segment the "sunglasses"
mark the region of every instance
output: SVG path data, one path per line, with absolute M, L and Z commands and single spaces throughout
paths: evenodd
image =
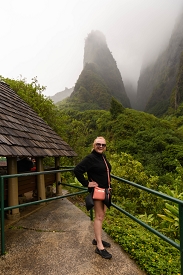
M 104 149 L 106 146 L 106 144 L 97 143 L 95 144 L 97 147 L 101 147 L 101 145 Z

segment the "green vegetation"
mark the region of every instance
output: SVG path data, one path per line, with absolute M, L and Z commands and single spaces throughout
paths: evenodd
M 98 73 L 97 65 L 90 63 L 91 64 L 86 64 L 85 68 L 80 75 L 78 80 L 75 86 L 73 94 L 68 98 L 62 101 L 58 104 L 61 109 L 72 108 L 79 111 L 88 110 L 92 110 L 109 109 L 110 107 L 110 99 L 111 97 L 109 89 L 106 85 L 103 79 Z
M 131 258 L 135 259 L 139 266 L 149 274 L 158 275 L 156 274 L 165 275 L 180 275 L 180 254 L 178 250 L 172 247 L 165 242 L 125 216 L 126 215 L 120 214 L 116 209 L 112 208 L 107 212 L 107 216 L 104 225 L 105 231 L 113 238 L 115 242 L 121 245 L 125 251 L 129 254 Z
M 177 76 L 176 85 L 172 92 L 170 100 L 170 104 L 169 113 L 172 113 L 173 110 L 177 110 L 180 105 L 183 101 L 183 54 L 182 52 L 180 59 L 180 61 L 179 68 Z
M 183 185 L 183 129 L 182 124 L 183 120 L 181 108 L 176 111 L 175 113 L 161 119 L 149 114 L 125 108 L 116 99 L 111 98 L 109 111 L 105 110 L 87 110 L 82 112 L 72 108 L 60 109 L 54 105 L 51 100 L 42 95 L 45 88 L 39 85 L 37 79 L 33 79 L 31 84 L 26 83 L 26 79 L 20 80 L 1 79 L 8 83 L 13 90 L 18 94 L 77 152 L 78 157 L 74 159 L 66 158 L 61 158 L 60 165 L 73 165 L 83 158 L 91 149 L 93 141 L 97 136 L 101 135 L 105 137 L 107 141 L 107 149 L 106 154 L 112 165 L 112 174 L 148 187 L 153 189 L 182 199 Z M 180 269 L 179 256 L 179 252 L 175 249 L 143 229 L 111 208 L 107 215 L 104 228 L 112 237 L 117 242 L 138 262 L 139 266 L 150 274 L 170 274 L 177 275 Z M 175 241 L 179 242 L 179 231 L 177 225 L 177 206 L 171 203 L 140 190 L 130 187 L 126 184 L 114 180 L 112 181 L 113 191 L 113 202 L 117 204 L 127 211 L 141 219 L 156 229 Z M 73 182 L 74 178 L 68 178 L 64 175 L 69 182 Z M 48 159 L 48 164 L 52 165 L 52 160 Z
M 183 54 L 177 50 L 176 55 L 174 51 L 174 55 L 178 57 L 174 57 L 170 63 L 164 61 L 169 58 L 168 48 L 164 53 L 156 62 L 154 66 L 150 68 L 151 72 L 150 75 L 145 76 L 146 72 L 145 71 L 144 76 L 149 82 L 151 78 L 151 83 L 146 84 L 146 88 L 147 87 L 152 89 L 152 94 L 149 95 L 149 99 L 145 108 L 145 112 L 146 111 L 155 115 L 158 117 L 161 117 L 166 114 L 174 114 L 183 101 Z
M 0 161 L 6 161 L 6 158 L 4 157 L 0 157 Z

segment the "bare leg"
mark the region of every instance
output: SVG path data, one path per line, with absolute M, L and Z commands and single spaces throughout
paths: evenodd
M 105 215 L 106 210 L 106 206 L 104 205 L 102 201 L 98 200 L 95 200 L 94 203 L 95 218 L 94 221 L 94 231 L 98 249 L 103 250 L 104 248 L 103 244 L 102 243 L 102 225 Z

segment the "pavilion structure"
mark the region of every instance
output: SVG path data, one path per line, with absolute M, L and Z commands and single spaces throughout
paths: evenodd
M 77 156 L 73 149 L 41 118 L 37 114 L 30 106 L 11 89 L 9 85 L 4 82 L 0 81 L 0 157 L 6 157 L 7 166 L 6 173 L 9 175 L 18 173 L 17 164 L 17 159 L 28 158 L 35 158 L 36 162 L 36 171 L 40 172 L 44 171 L 43 162 L 44 157 L 55 157 L 55 169 L 59 168 L 59 163 L 60 157 L 73 157 Z M 19 205 L 18 196 L 23 193 L 37 189 L 37 193 L 38 199 L 45 199 L 46 197 L 45 186 L 51 183 L 56 183 L 56 193 L 61 195 L 61 185 L 59 185 L 60 179 L 60 173 L 48 174 L 46 175 L 42 174 L 33 176 L 9 178 L 5 184 L 5 200 L 6 198 L 9 206 Z M 18 208 L 11 210 L 7 217 L 10 219 L 16 219 L 20 214 Z

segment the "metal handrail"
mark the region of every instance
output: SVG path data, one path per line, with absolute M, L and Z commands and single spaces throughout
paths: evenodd
M 180 245 L 176 243 L 172 240 L 153 228 L 142 221 L 138 219 L 123 209 L 112 203 L 112 206 L 119 210 L 119 211 L 123 213 L 144 227 L 153 233 L 176 248 L 180 251 L 181 273 L 181 275 L 183 275 L 183 201 L 165 194 L 151 189 L 146 187 L 127 180 L 119 177 L 117 176 L 111 175 L 111 178 L 113 178 L 119 181 L 121 181 L 137 188 L 147 192 L 153 194 L 166 200 L 168 200 L 177 204 L 178 204 L 179 208 L 179 223 L 180 241 Z
M 73 171 L 73 167 L 64 167 L 65 169 L 60 170 L 56 170 L 37 172 L 32 172 L 19 174 L 5 175 L 1 175 L 0 178 L 0 204 L 1 220 L 0 218 L 1 224 L 1 255 L 4 255 L 5 253 L 5 234 L 4 218 L 5 220 L 4 215 L 5 211 L 9 210 L 23 207 L 31 205 L 38 204 L 45 202 L 49 202 L 50 201 L 68 197 L 86 193 L 88 192 L 88 188 L 71 185 L 69 186 L 81 189 L 83 189 L 84 190 L 79 192 L 68 194 L 67 194 L 60 196 L 56 196 L 56 197 L 39 200 L 33 202 L 23 203 L 23 204 L 6 207 L 4 207 L 4 179 L 8 178 L 23 177 L 31 175 L 51 174 L 53 173 Z M 90 211 L 90 217 L 92 220 L 93 215 Z
M 121 212 L 153 233 L 176 248 L 180 251 L 181 269 L 181 275 L 183 275 L 183 201 L 178 199 L 159 192 L 146 187 L 127 180 L 111 174 L 111 178 L 126 183 L 130 185 L 164 199 L 175 203 L 179 205 L 179 219 L 180 241 L 180 245 L 176 243 L 172 240 L 150 226 L 148 225 L 120 207 L 112 203 L 112 206 Z M 70 184 L 60 183 L 64 185 L 80 189 L 83 189 L 83 191 L 77 192 L 55 197 L 37 201 L 26 203 L 19 205 L 8 207 L 4 207 L 4 179 L 7 178 L 19 177 L 33 175 L 48 174 L 62 172 L 73 171 L 74 167 L 59 167 L 66 169 L 40 172 L 34 172 L 21 174 L 7 175 L 0 176 L 0 189 L 1 197 L 0 195 L 1 205 L 1 255 L 5 254 L 4 231 L 4 212 L 11 209 L 18 208 L 35 204 L 37 204 L 63 198 L 81 194 L 89 192 L 87 188 Z M 91 221 L 93 218 L 93 213 L 91 209 L 90 214 Z

